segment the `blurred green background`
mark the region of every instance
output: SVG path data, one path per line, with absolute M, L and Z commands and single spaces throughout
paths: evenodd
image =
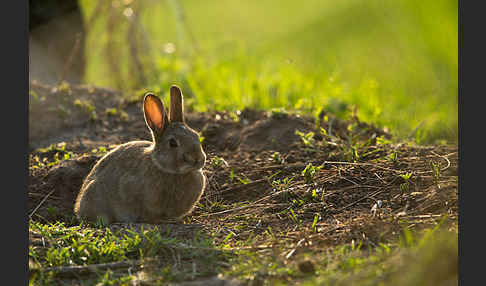
M 126 93 L 141 94 L 146 90 L 154 90 L 164 95 L 172 83 L 182 86 L 188 108 L 197 111 L 220 110 L 224 109 L 233 111 L 248 107 L 267 109 L 282 108 L 317 114 L 323 109 L 346 119 L 354 105 L 361 120 L 386 128 L 400 139 L 412 138 L 419 144 L 442 143 L 457 143 L 458 41 L 458 1 L 378 0 L 343 0 L 339 1 L 317 0 L 204 0 L 118 0 L 112 1 L 80 0 L 88 32 L 86 46 L 87 68 L 85 82 L 92 84 L 120 89 Z

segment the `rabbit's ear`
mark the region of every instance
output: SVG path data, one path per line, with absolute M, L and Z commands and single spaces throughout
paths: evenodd
M 179 87 L 175 85 L 172 85 L 170 89 L 170 121 L 173 122 L 184 122 L 184 115 L 183 100 L 183 96 L 181 91 Z
M 164 129 L 167 123 L 167 117 L 163 103 L 157 96 L 152 93 L 147 93 L 145 94 L 143 107 L 145 120 L 148 127 L 154 132 L 160 135 Z

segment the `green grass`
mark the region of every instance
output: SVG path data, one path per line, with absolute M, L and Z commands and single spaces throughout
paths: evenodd
M 231 267 L 224 271 L 226 275 L 235 276 L 250 280 L 260 280 L 265 281 L 265 285 L 286 285 L 299 283 L 301 285 L 457 285 L 457 259 L 458 245 L 457 233 L 440 228 L 430 229 L 424 232 L 410 232 L 405 228 L 399 239 L 368 248 L 362 248 L 363 243 L 358 241 L 332 248 L 324 249 L 320 251 L 306 252 L 296 255 L 289 260 L 283 259 L 287 251 L 276 256 L 274 249 L 273 254 L 257 255 L 254 251 L 242 250 L 230 261 Z M 300 267 L 305 261 L 309 261 L 313 269 Z
M 39 269 L 29 279 L 29 285 L 56 285 L 56 272 L 57 267 L 108 263 L 126 260 L 145 262 L 145 275 L 152 275 L 154 285 L 163 285 L 168 282 L 199 278 L 214 275 L 220 272 L 229 277 L 235 277 L 243 281 L 262 280 L 267 285 L 285 285 L 298 282 L 303 285 L 456 285 L 458 276 L 457 267 L 458 244 L 457 231 L 447 230 L 443 224 L 424 231 L 411 231 L 406 228 L 394 239 L 372 246 L 363 247 L 365 239 L 334 247 L 312 249 L 308 251 L 299 252 L 290 259 L 285 258 L 289 248 L 281 249 L 277 246 L 264 252 L 245 249 L 245 246 L 256 246 L 250 241 L 241 241 L 236 249 L 224 252 L 226 245 L 232 238 L 229 234 L 218 247 L 210 239 L 196 236 L 191 240 L 183 241 L 169 236 L 170 230 L 161 230 L 154 228 L 150 230 L 115 232 L 101 226 L 91 226 L 81 225 L 67 226 L 63 223 L 44 224 L 30 220 L 29 231 L 42 238 L 33 245 L 29 245 L 29 258 L 34 265 L 31 269 Z M 111 269 L 98 272 L 90 276 L 79 276 L 84 285 L 127 285 L 137 277 L 122 269 Z M 305 269 L 301 267 L 304 261 L 309 261 L 312 267 Z M 176 255 L 183 265 L 174 265 Z M 193 272 L 191 264 L 196 264 L 198 271 Z
M 218 263 L 225 260 L 224 253 L 218 250 L 208 238 L 196 234 L 193 238 L 186 241 L 172 237 L 170 229 L 161 230 L 158 227 L 137 231 L 126 228 L 120 231 L 114 231 L 100 225 L 80 225 L 68 226 L 64 223 L 58 222 L 50 224 L 45 224 L 31 220 L 29 224 L 29 232 L 33 234 L 38 238 L 37 243 L 29 245 L 29 258 L 33 264 L 31 269 L 39 269 L 30 278 L 30 285 L 52 285 L 55 281 L 55 272 L 59 267 L 70 266 L 82 266 L 118 262 L 127 260 L 145 262 L 146 269 L 161 283 L 184 278 L 194 278 L 217 274 L 219 267 Z M 126 271 L 99 271 L 95 277 L 84 276 L 81 280 L 88 285 L 114 285 L 109 283 L 128 281 L 134 278 L 127 275 Z M 183 270 L 188 268 L 175 265 L 174 260 L 176 256 L 184 263 L 195 263 L 198 267 L 196 272 Z M 153 272 L 151 266 L 155 264 L 157 267 Z M 149 259 L 157 258 L 155 262 Z
M 300 109 L 310 113 L 324 109 L 334 112 L 335 107 L 356 105 L 361 119 L 389 129 L 403 139 L 411 136 L 419 143 L 457 142 L 457 70 L 458 32 L 457 1 L 444 1 L 433 3 L 414 0 L 388 1 L 322 1 L 318 0 L 296 1 L 247 1 L 241 2 L 214 0 L 201 2 L 196 0 L 180 1 L 137 1 L 111 9 L 116 28 L 110 35 L 107 31 L 108 8 L 98 15 L 87 41 L 88 70 L 86 76 L 87 82 L 103 86 L 115 86 L 129 93 L 139 93 L 141 89 L 152 89 L 164 94 L 171 83 L 181 84 L 192 107 L 198 111 L 221 109 L 235 110 L 247 107 Z M 134 35 L 123 12 L 130 7 L 141 20 L 136 36 L 144 71 L 136 71 L 129 47 Z M 106 43 L 111 36 L 114 42 L 111 52 L 116 57 L 118 77 L 111 73 L 107 65 Z M 83 0 L 82 5 L 87 20 L 91 16 L 97 1 Z M 185 22 L 178 17 L 178 2 L 185 16 Z M 174 52 L 167 53 L 166 43 L 173 43 Z M 140 81 L 140 72 L 145 73 L 145 82 Z

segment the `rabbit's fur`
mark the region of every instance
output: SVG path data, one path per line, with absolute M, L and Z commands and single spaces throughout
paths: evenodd
M 168 118 L 162 101 L 152 93 L 147 93 L 144 98 L 143 109 L 146 123 L 152 134 L 153 141 L 134 141 L 123 144 L 108 153 L 97 162 L 84 181 L 75 203 L 74 210 L 79 219 L 93 222 L 102 219 L 104 223 L 121 222 L 137 222 L 156 223 L 165 219 L 180 218 L 189 213 L 200 198 L 205 187 L 206 179 L 202 171 L 206 158 L 198 134 L 185 123 L 183 109 L 183 98 L 180 89 L 174 85 L 170 88 L 170 119 Z

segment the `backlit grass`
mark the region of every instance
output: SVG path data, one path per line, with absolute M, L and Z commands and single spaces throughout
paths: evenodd
M 436 3 L 417 1 L 361 1 L 355 0 L 337 1 L 249 1 L 239 2 L 218 0 L 204 1 L 189 0 L 185 1 L 167 0 L 163 1 L 114 1 L 98 15 L 90 31 L 87 44 L 88 71 L 86 77 L 87 82 L 103 86 L 114 86 L 130 94 L 138 93 L 140 89 L 165 90 L 172 83 L 180 84 L 195 109 L 199 111 L 228 109 L 233 110 L 249 106 L 267 109 L 283 107 L 317 112 L 323 108 L 330 111 L 339 103 L 357 107 L 361 119 L 389 129 L 402 138 L 414 138 L 420 143 L 457 142 L 457 58 L 458 44 L 457 1 L 443 1 Z M 141 72 L 134 67 L 130 46 L 131 41 L 137 41 L 140 52 L 139 61 L 145 66 Z M 87 20 L 92 14 L 98 2 L 93 0 L 82 0 L 82 4 Z M 107 56 L 112 54 L 118 66 L 116 76 L 108 69 Z M 129 8 L 140 21 L 136 29 L 129 27 L 135 18 L 126 16 Z M 105 50 L 109 37 L 113 40 L 111 53 Z M 107 29 L 110 16 L 116 27 L 111 32 Z

